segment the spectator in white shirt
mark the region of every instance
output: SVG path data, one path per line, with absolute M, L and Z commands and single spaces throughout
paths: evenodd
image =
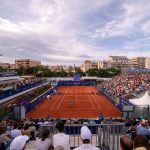
M 14 138 L 20 135 L 22 135 L 21 131 L 19 129 L 18 131 L 18 126 L 19 125 L 15 124 L 13 130 L 11 130 L 10 135 L 13 139 Z
M 48 150 L 51 146 L 52 148 L 52 141 L 49 136 L 50 132 L 48 129 L 45 129 L 42 134 L 42 138 L 37 140 L 37 142 L 35 144 L 35 150 Z
M 91 132 L 87 126 L 83 126 L 81 129 L 81 136 L 82 142 L 83 144 L 73 150 L 100 150 L 100 149 L 94 146 L 90 143 L 91 137 Z
M 10 150 L 25 150 L 26 144 L 29 139 L 29 137 L 25 135 L 24 136 L 20 135 L 21 136 L 18 136 L 15 138 L 14 139 L 11 143 L 10 146 Z
M 63 133 L 64 131 L 64 123 L 63 122 L 59 122 L 56 124 L 56 128 L 57 128 L 59 133 L 55 134 L 53 137 L 53 145 L 55 149 L 57 146 L 61 146 L 65 149 L 63 150 L 70 150 L 70 146 L 69 142 L 70 140 L 69 135 L 67 135 Z

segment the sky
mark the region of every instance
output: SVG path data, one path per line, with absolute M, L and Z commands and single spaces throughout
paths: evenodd
M 80 64 L 86 60 L 103 60 L 107 59 L 109 55 L 126 56 L 129 58 L 141 56 L 150 57 L 150 0 L 0 0 L 0 55 L 0 62 L 5 62 L 14 63 L 15 59 L 29 58 L 30 59 L 41 60 L 42 64 L 47 65 L 69 65 Z

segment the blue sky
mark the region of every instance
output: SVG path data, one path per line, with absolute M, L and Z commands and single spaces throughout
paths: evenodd
M 40 60 L 46 65 L 60 65 L 65 64 L 67 65 L 80 64 L 85 60 L 104 60 L 110 55 L 125 55 L 130 58 L 137 56 L 143 56 L 150 57 L 150 1 L 148 0 L 75 0 L 4 0 L 0 0 L 0 54 L 4 55 L 0 57 L 0 62 L 8 62 L 13 63 L 15 59 L 24 58 L 30 58 Z

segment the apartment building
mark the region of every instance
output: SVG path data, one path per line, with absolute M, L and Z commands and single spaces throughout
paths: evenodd
M 26 68 L 30 67 L 41 66 L 41 61 L 34 60 L 28 59 L 17 59 L 19 60 L 15 60 L 15 68 L 17 69 L 21 66 L 25 67 Z
M 108 67 L 111 68 L 128 68 L 129 66 L 129 59 L 125 56 L 109 56 L 108 59 Z
M 108 61 L 98 61 L 97 66 L 98 64 L 98 69 L 102 68 L 103 69 L 110 68 Z
M 58 66 L 60 65 L 56 66 L 49 66 L 49 69 L 52 71 L 59 72 L 64 70 L 66 72 L 74 72 L 74 67 L 70 66 L 62 65 Z
M 146 57 L 145 60 L 145 69 L 150 69 L 150 57 Z
M 98 63 L 95 61 L 91 61 L 88 60 L 84 61 L 80 68 L 81 68 L 82 71 L 85 72 L 90 69 L 94 68 L 98 68 Z
M 0 62 L 0 67 L 7 69 L 10 69 L 10 65 L 11 64 L 7 63 Z
M 129 65 L 130 63 L 130 68 L 141 69 L 145 69 L 145 57 L 135 57 L 131 59 L 130 58 Z
M 15 64 L 10 64 L 10 70 L 15 70 Z

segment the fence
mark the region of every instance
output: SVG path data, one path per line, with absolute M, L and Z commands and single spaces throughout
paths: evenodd
M 91 131 L 92 134 L 91 143 L 92 144 L 98 147 L 102 150 L 120 150 L 120 136 L 125 132 L 125 128 L 126 129 L 124 124 L 118 123 L 120 124 L 86 124 L 86 126 L 88 126 Z M 70 135 L 70 147 L 73 148 L 77 147 L 82 144 L 82 142 L 80 136 L 80 128 L 84 125 L 82 124 L 77 124 L 73 125 L 67 125 L 65 126 L 65 130 L 64 132 L 69 135 Z M 57 131 L 54 125 L 41 125 L 40 128 L 40 134 L 42 133 L 43 129 L 48 128 L 50 131 L 50 137 L 52 138 L 55 133 L 56 135 Z

